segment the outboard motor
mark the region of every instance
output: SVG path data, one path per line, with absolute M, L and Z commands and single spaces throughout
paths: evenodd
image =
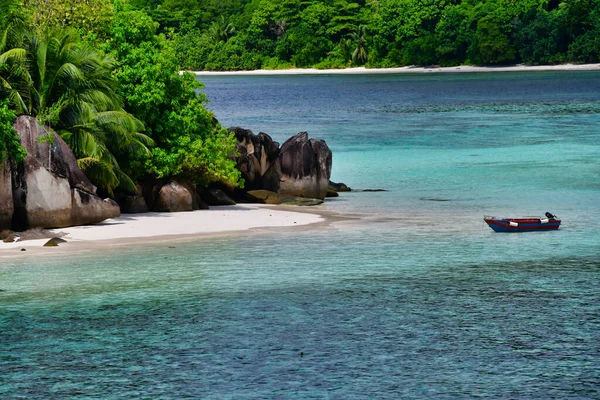
M 556 216 L 550 213 L 551 212 L 546 212 L 545 215 L 547 218 L 552 219 L 556 219 Z

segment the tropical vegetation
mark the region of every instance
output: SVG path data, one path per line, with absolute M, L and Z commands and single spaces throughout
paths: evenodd
M 122 4 L 108 5 L 101 1 L 79 0 L 38 0 L 25 2 L 26 8 L 21 8 L 15 0 L 2 3 L 0 24 L 0 157 L 7 153 L 15 159 L 24 157 L 12 124 L 17 115 L 29 115 L 56 131 L 72 149 L 86 175 L 106 194 L 113 196 L 116 190 L 130 192 L 135 190 L 135 179 L 184 176 L 189 182 L 207 184 L 216 180 L 239 186 L 242 182 L 231 156 L 235 153 L 235 138 L 217 123 L 212 114 L 205 108 L 206 98 L 198 91 L 202 87 L 191 74 L 179 75 L 179 67 L 170 41 L 156 32 L 158 25 L 143 12 L 128 11 Z
M 351 66 L 390 67 L 413 65 L 490 65 L 524 63 L 533 65 L 573 62 L 600 62 L 600 0 L 236 0 L 131 0 L 132 6 L 146 11 L 160 25 L 159 29 L 173 39 L 181 67 L 192 70 L 228 70 L 301 67 L 342 68 Z
M 387 67 L 410 65 L 493 65 L 514 63 L 541 64 L 600 61 L 600 0 L 112 0 L 1 0 L 0 5 L 0 157 L 23 158 L 23 152 L 11 124 L 18 115 L 30 115 L 57 131 L 72 149 L 84 171 L 100 189 L 111 196 L 116 191 L 133 191 L 135 180 L 180 177 L 201 185 L 220 180 L 234 186 L 243 184 L 234 162 L 235 140 L 205 107 L 207 101 L 196 78 L 179 70 L 229 70 L 289 68 L 293 67 L 342 68 L 354 66 Z

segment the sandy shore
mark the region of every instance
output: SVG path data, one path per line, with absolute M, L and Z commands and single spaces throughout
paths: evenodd
M 424 73 L 462 73 L 485 72 L 518 72 L 541 71 L 585 71 L 600 70 L 600 64 L 563 64 L 559 65 L 529 66 L 522 65 L 491 67 L 463 66 L 447 67 L 414 67 L 410 66 L 398 68 L 379 68 L 368 69 L 363 67 L 342 69 L 297 69 L 275 70 L 231 71 L 189 71 L 199 76 L 251 75 L 331 75 L 382 74 Z
M 63 239 L 68 241 L 57 247 L 42 247 L 49 239 L 30 240 L 7 243 L 0 242 L 0 258 L 17 254 L 25 247 L 27 253 L 48 254 L 60 249 L 83 250 L 94 248 L 103 248 L 122 245 L 131 245 L 161 242 L 205 236 L 217 236 L 229 233 L 241 233 L 251 229 L 266 228 L 298 227 L 327 221 L 325 217 L 316 211 L 292 211 L 286 208 L 275 209 L 269 206 L 254 204 L 241 204 L 233 206 L 214 207 L 210 209 L 191 212 L 128 214 L 93 225 L 54 229 L 49 231 L 56 233 L 64 233 Z

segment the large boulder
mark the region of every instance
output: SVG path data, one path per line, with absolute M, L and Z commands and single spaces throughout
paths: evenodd
M 11 226 L 14 209 L 12 189 L 10 165 L 6 158 L 5 161 L 0 163 L 0 231 L 4 229 L 9 229 Z
M 77 188 L 72 188 L 72 204 L 71 225 L 84 225 L 96 223 L 112 218 L 117 218 L 120 214 L 120 209 L 118 204 L 112 199 L 102 199 L 97 196 L 92 195 Z
M 332 154 L 325 141 L 314 139 L 308 140 L 308 132 L 302 132 L 287 140 L 281 147 L 279 157 L 281 171 L 281 175 L 279 192 L 280 194 L 311 198 L 324 199 L 327 193 L 332 164 Z
M 145 200 L 143 196 L 139 195 L 127 195 L 119 198 L 119 204 L 122 213 L 129 213 L 127 214 L 136 213 L 147 213 L 149 210 Z
M 50 171 L 54 175 L 67 179 L 70 187 L 77 188 L 92 194 L 96 194 L 96 188 L 89 180 L 78 166 L 76 157 L 66 143 L 52 130 L 44 126 L 40 126 L 35 118 L 27 116 L 21 116 L 15 122 L 14 127 L 21 139 L 21 144 L 26 150 L 28 155 L 24 161 L 26 172 L 43 167 Z
M 173 180 L 162 186 L 153 205 L 153 211 L 164 212 L 170 212 L 193 211 L 193 202 L 192 195 L 189 190 L 177 182 Z
M 27 156 L 23 162 L 13 166 L 11 173 L 14 208 L 13 227 L 19 230 L 30 228 L 56 228 L 100 222 L 105 219 L 114 217 L 120 214 L 114 203 L 102 200 L 96 194 L 96 188 L 83 173 L 77 164 L 77 160 L 68 146 L 54 131 L 38 124 L 36 119 L 26 116 L 20 116 L 13 126 L 20 137 L 22 146 L 27 150 Z
M 120 207 L 122 213 L 147 213 L 149 209 L 143 196 L 143 191 L 142 186 L 139 182 L 136 186 L 136 190 L 133 194 L 129 193 L 119 193 L 116 198 L 117 203 Z
M 13 222 L 15 230 L 23 230 L 29 228 L 57 228 L 71 226 L 72 201 L 71 194 L 71 188 L 67 179 L 54 175 L 43 166 L 33 167 L 34 161 L 28 160 L 29 156 L 24 161 L 25 165 L 13 170 L 13 197 L 15 210 Z
M 236 202 L 230 197 L 226 193 L 219 189 L 209 188 L 208 189 L 202 188 L 198 188 L 198 193 L 202 200 L 209 206 L 215 206 L 236 205 Z
M 237 149 L 239 153 L 237 160 L 237 167 L 240 171 L 245 182 L 245 186 L 248 190 L 261 189 L 276 191 L 279 189 L 280 176 L 280 169 L 278 165 L 279 143 L 272 140 L 270 136 L 262 132 L 256 135 L 250 130 L 237 127 L 233 127 L 228 130 L 236 135 L 237 142 Z

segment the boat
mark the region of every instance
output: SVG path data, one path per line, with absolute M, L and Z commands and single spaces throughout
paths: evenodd
M 545 213 L 546 218 L 532 217 L 512 218 L 508 218 L 488 216 L 484 216 L 484 221 L 496 232 L 525 232 L 540 231 L 557 230 L 561 224 L 561 220 L 554 215 L 548 212 Z

